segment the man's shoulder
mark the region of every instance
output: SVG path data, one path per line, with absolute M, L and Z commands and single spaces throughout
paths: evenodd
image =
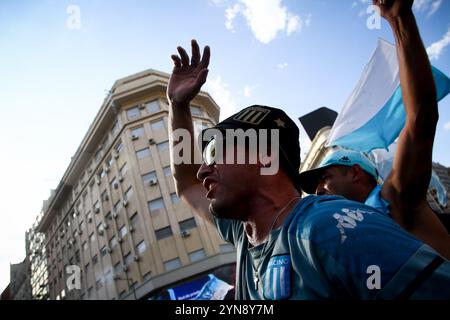
M 348 200 L 342 197 L 334 196 L 308 196 L 302 200 L 302 203 L 298 206 L 290 224 L 289 229 L 290 234 L 295 233 L 297 237 L 318 243 L 328 243 L 332 240 L 334 242 L 343 244 L 348 239 L 355 241 L 368 235 L 373 235 L 377 234 L 378 238 L 383 232 L 392 233 L 404 233 L 399 226 L 388 217 L 376 209 L 359 202 Z
M 335 226 L 337 221 L 341 221 L 343 217 L 348 223 L 351 220 L 360 221 L 364 220 L 364 217 L 368 215 L 374 215 L 378 216 L 381 214 L 376 210 L 359 202 L 351 201 L 339 196 L 316 196 L 312 195 L 302 199 L 301 203 L 296 207 L 295 212 L 292 218 L 291 225 L 295 226 L 298 229 L 309 229 L 319 227 Z

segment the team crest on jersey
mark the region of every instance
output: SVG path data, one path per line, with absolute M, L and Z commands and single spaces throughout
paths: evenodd
M 277 300 L 288 299 L 291 295 L 291 259 L 290 255 L 278 255 L 271 258 L 268 264 L 267 269 L 264 276 L 264 287 L 263 289 L 265 298 L 271 300 Z
M 234 117 L 234 120 L 255 125 L 259 125 L 270 112 L 270 110 L 264 108 L 258 107 L 250 107 L 245 109 Z

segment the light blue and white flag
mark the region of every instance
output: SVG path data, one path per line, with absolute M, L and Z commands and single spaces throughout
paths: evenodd
M 399 75 L 399 68 L 395 46 L 385 41 L 380 39 L 377 47 L 364 71 L 362 76 L 353 92 L 339 114 L 333 126 L 328 139 L 328 146 L 338 145 L 344 147 L 364 152 L 368 152 L 377 148 L 387 149 L 399 135 L 405 123 L 406 112 L 403 103 Z M 433 66 L 433 73 L 436 85 L 438 102 L 450 92 L 450 79 Z
M 446 207 L 448 204 L 447 191 L 446 189 L 440 180 L 439 176 L 438 176 L 434 170 L 433 169 L 430 184 L 430 189 L 434 189 L 436 190 L 437 198 L 439 203 L 442 207 Z
M 213 276 L 203 287 L 196 298 L 191 300 L 223 300 L 230 289 L 235 288 L 224 281 L 218 278 L 213 275 Z

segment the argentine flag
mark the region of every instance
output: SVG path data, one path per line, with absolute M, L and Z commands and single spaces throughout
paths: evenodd
M 338 116 L 331 130 L 328 140 L 328 146 L 339 146 L 364 152 L 369 152 L 374 149 L 387 149 L 396 139 L 404 126 L 406 114 L 402 99 L 402 95 L 400 83 L 399 68 L 395 46 L 385 41 L 380 39 L 377 47 L 363 73 L 362 77 Z M 450 79 L 436 68 L 432 67 L 433 74 L 436 86 L 438 102 L 450 92 Z

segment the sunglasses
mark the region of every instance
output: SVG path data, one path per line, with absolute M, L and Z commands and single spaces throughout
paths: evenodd
M 215 136 L 214 135 L 203 150 L 203 160 L 206 165 L 210 166 L 216 164 L 216 158 L 217 154 L 216 149 L 216 143 L 217 137 Z

